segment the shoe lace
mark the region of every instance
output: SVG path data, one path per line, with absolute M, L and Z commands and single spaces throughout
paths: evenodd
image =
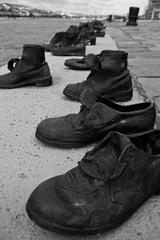
M 7 68 L 8 66 L 8 68 L 11 72 L 15 69 L 17 65 L 20 60 L 19 58 L 11 58 L 13 59 L 9 60 Z
M 121 161 L 121 159 L 124 153 L 128 147 L 128 144 L 123 150 L 120 155 L 117 159 L 116 164 L 115 162 L 114 166 L 110 166 L 109 163 L 106 170 L 106 164 L 104 164 L 104 161 L 100 159 L 93 160 L 93 155 L 91 154 L 85 156 L 87 157 L 84 157 L 82 161 L 79 162 L 78 163 L 81 168 L 82 172 L 83 171 L 83 167 L 81 167 L 82 162 L 83 160 L 83 164 L 85 164 L 85 162 L 89 162 L 91 165 L 92 163 L 96 164 L 98 171 L 98 172 L 104 176 L 105 176 L 105 182 L 110 183 L 116 180 L 121 176 L 128 164 L 126 163 L 128 162 L 121 162 L 123 163 L 119 165 L 121 166 L 118 166 Z M 109 168 L 115 169 L 112 175 L 108 177 L 108 175 L 106 178 L 106 172 L 110 172 L 111 171 L 106 171 L 110 169 Z M 112 154 L 111 151 L 110 154 Z

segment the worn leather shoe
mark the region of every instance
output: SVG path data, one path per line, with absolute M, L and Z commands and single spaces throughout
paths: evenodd
M 78 162 L 78 166 L 67 172 L 66 174 L 51 178 L 40 184 L 32 193 L 27 203 L 26 209 L 29 216 L 36 224 L 43 228 L 61 233 L 72 234 L 93 234 L 103 232 L 117 227 L 130 217 L 149 197 L 160 191 L 160 130 L 152 130 L 152 131 L 133 136 L 130 139 L 126 136 L 117 132 L 112 132 L 100 143 L 91 151 L 86 154 L 80 162 Z
M 2 75 L 0 75 L 0 88 L 7 88 L 5 89 L 17 88 L 31 85 L 35 85 L 39 87 L 41 87 L 48 86 L 52 84 L 52 78 L 50 72 L 49 67 L 46 61 L 45 60 L 44 49 L 43 47 L 38 45 L 26 44 L 23 48 L 22 58 L 21 59 L 15 58 L 11 59 L 8 63 L 8 68 L 10 72 L 6 74 Z
M 54 118 L 50 118 L 42 121 L 38 126 L 36 132 L 36 137 L 43 142 L 49 144 L 61 147 L 70 148 L 78 147 L 98 141 L 102 139 L 109 131 L 114 130 L 119 131 L 123 133 L 132 133 L 144 131 L 150 129 L 152 129 L 155 123 L 155 114 L 156 116 L 155 104 L 150 102 L 145 102 L 132 105 L 126 106 L 119 105 L 105 98 L 93 95 L 90 91 L 86 90 L 81 96 L 81 103 L 82 103 L 80 112 L 77 114 L 68 114 L 70 115 Z
M 91 71 L 86 80 L 79 83 L 73 84 L 68 84 L 63 91 L 64 95 L 73 100 L 78 101 L 80 100 L 80 96 L 83 91 L 87 89 L 91 89 L 95 94 L 99 94 L 118 102 L 131 100 L 133 91 L 132 86 L 132 81 L 130 73 L 127 67 L 127 60 L 128 56 L 127 52 L 116 50 L 103 50 L 99 55 L 89 54 L 85 56 L 85 61 L 89 67 L 90 67 Z

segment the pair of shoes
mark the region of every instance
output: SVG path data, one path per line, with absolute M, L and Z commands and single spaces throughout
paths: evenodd
M 71 234 L 92 234 L 104 232 L 117 227 L 125 221 L 149 198 L 160 191 L 160 130 L 152 130 L 138 134 L 134 134 L 130 137 L 117 132 L 110 132 L 94 149 L 87 153 L 78 164 L 78 166 L 72 169 L 63 175 L 57 176 L 47 180 L 39 185 L 32 193 L 27 201 L 26 210 L 30 218 L 38 225 L 43 228 L 60 233 Z
M 21 59 L 15 58 L 11 59 L 8 63 L 8 68 L 10 72 L 6 74 L 2 75 L 0 75 L 0 88 L 6 88 L 6 89 L 23 87 L 25 86 L 36 85 L 37 87 L 41 87 L 50 86 L 52 83 L 52 76 L 51 76 L 48 64 L 45 60 L 45 54 L 44 49 L 42 46 L 38 45 L 27 44 L 23 46 L 23 50 L 22 57 Z

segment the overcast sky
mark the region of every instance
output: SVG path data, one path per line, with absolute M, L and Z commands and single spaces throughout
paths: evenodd
M 148 3 L 148 0 L 6 0 L 6 2 L 15 3 L 21 4 L 33 7 L 49 10 L 56 11 L 58 10 L 66 12 L 66 13 L 71 12 L 85 13 L 98 14 L 124 14 L 128 13 L 129 6 L 135 6 L 140 7 L 141 10 L 140 13 L 144 13 L 143 12 Z M 0 0 L 0 2 L 4 2 L 4 0 Z

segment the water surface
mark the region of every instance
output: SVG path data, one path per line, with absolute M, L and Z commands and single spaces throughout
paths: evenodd
M 23 45 L 28 43 L 41 44 L 49 41 L 57 31 L 64 31 L 72 24 L 78 24 L 78 21 L 76 21 L 69 19 L 57 19 L 53 18 L 49 19 L 15 19 L 4 19 L 0 18 L 0 66 L 1 66 L 5 64 L 12 58 L 21 56 L 22 52 L 22 49 Z

